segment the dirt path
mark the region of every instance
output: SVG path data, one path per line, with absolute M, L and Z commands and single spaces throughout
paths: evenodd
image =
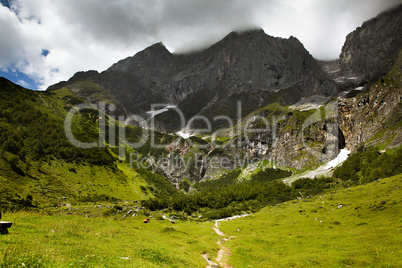
M 236 237 L 237 236 L 228 236 L 226 235 L 219 229 L 220 221 L 226 221 L 235 219 L 243 217 L 250 215 L 251 214 L 243 214 L 245 215 L 240 215 L 222 219 L 216 220 L 215 221 L 215 227 L 212 228 L 218 235 L 223 237 L 217 243 L 220 247 L 221 248 L 218 252 L 216 259 L 215 259 L 218 264 L 217 264 L 213 262 L 209 259 L 207 254 L 202 255 L 204 259 L 208 262 L 208 266 L 206 266 L 207 268 L 218 267 L 218 266 L 226 268 L 233 268 L 233 267 L 227 264 L 227 259 L 223 258 L 226 256 L 230 256 L 232 254 L 231 253 L 230 249 L 225 246 L 224 243 Z
M 231 250 L 224 246 L 224 244 L 225 242 L 231 240 L 232 237 L 228 238 L 219 228 L 219 220 L 216 220 L 215 222 L 215 226 L 213 229 L 216 233 L 225 238 L 220 239 L 217 243 L 221 248 L 218 252 L 216 260 L 219 264 L 221 266 L 225 268 L 233 268 L 233 267 L 227 264 L 227 259 L 224 258 L 224 256 L 230 256 L 231 254 Z
M 208 254 L 203 254 L 202 256 L 208 263 L 209 264 L 205 267 L 207 268 L 218 267 L 219 265 L 213 262 L 208 258 Z

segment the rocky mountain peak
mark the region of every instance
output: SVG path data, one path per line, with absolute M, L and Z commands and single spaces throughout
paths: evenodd
M 336 90 L 334 83 L 328 82 L 328 77 L 321 69 L 317 62 L 297 39 L 293 37 L 286 39 L 269 36 L 261 29 L 231 32 L 223 39 L 205 50 L 186 54 L 171 54 L 162 43 L 155 44 L 132 56 L 118 62 L 102 73 L 91 75 L 91 82 L 105 91 L 104 96 L 118 102 L 126 113 L 143 114 L 150 109 L 152 103 L 177 104 L 188 117 L 203 113 L 215 114 L 220 112 L 232 118 L 236 113 L 230 109 L 223 109 L 242 101 L 247 113 L 268 103 L 279 102 L 286 105 L 315 94 L 323 95 L 334 94 Z M 75 91 L 85 91 L 88 83 L 74 84 Z M 65 83 L 61 86 L 72 87 L 71 83 Z M 173 128 L 165 131 L 170 131 L 175 128 L 169 123 Z M 87 78 L 79 74 L 83 79 Z
M 168 50 L 162 42 L 159 42 L 139 52 L 133 56 L 119 61 L 108 68 L 108 71 L 115 71 L 132 72 L 136 65 L 139 63 L 151 66 L 154 64 L 154 67 L 159 67 L 160 63 L 170 61 L 173 56 Z
M 219 42 L 217 43 L 236 42 L 236 40 L 248 38 L 249 39 L 253 39 L 253 40 L 259 37 L 265 37 L 267 36 L 263 29 L 248 29 L 250 30 L 237 31 L 233 31 L 231 32 L 227 35 Z
M 359 27 L 348 35 L 340 55 L 340 75 L 355 81 L 355 85 L 377 80 L 388 72 L 395 63 L 402 45 L 402 4 L 399 5 L 380 14 L 376 17 L 365 22 Z

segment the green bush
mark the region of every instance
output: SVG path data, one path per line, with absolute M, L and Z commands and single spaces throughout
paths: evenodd
M 201 182 L 195 184 L 194 187 L 199 190 L 203 190 L 214 189 L 235 184 L 239 175 L 240 175 L 241 171 L 240 169 L 236 169 L 228 172 L 222 175 L 219 179 L 213 180 L 209 180 Z
M 292 172 L 279 169 L 267 168 L 252 175 L 251 178 L 252 181 L 265 182 L 271 181 L 273 180 L 285 178 L 292 175 Z
M 381 154 L 377 147 L 366 148 L 362 147 L 357 150 L 357 152 L 352 155 L 339 167 L 335 169 L 333 176 L 345 181 L 351 181 L 356 184 L 361 183 L 367 183 L 382 178 L 388 177 L 402 173 L 402 147 L 396 150 L 394 153 L 390 154 L 385 153 Z
M 179 184 L 179 189 L 181 189 L 185 191 L 186 192 L 188 192 L 190 188 L 191 185 L 190 184 L 188 180 L 186 179 L 182 180 Z

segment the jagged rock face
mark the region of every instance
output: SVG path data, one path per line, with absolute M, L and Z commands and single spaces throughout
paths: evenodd
M 336 92 L 335 84 L 329 81 L 327 75 L 323 72 L 318 64 L 296 38 L 285 39 L 270 37 L 262 31 L 252 31 L 244 33 L 231 33 L 220 42 L 205 51 L 197 53 L 189 57 L 190 61 L 177 75 L 173 76 L 171 87 L 171 92 L 175 92 L 174 98 L 179 98 L 178 106 L 187 118 L 201 115 L 211 119 L 215 116 L 227 116 L 234 120 L 238 119 L 236 106 L 238 101 L 242 101 L 242 117 L 258 108 L 274 102 L 278 102 L 284 105 L 296 102 L 303 97 L 307 97 L 315 94 L 330 95 Z M 176 116 L 172 113 L 159 115 L 157 119 L 159 130 L 171 132 L 182 128 L 172 117 Z M 211 126 L 216 129 L 226 126 L 217 122 Z M 202 126 L 195 124 L 196 128 Z
M 220 149 L 210 145 L 203 151 L 199 151 L 199 165 L 188 171 L 179 170 L 162 170 L 167 178 L 177 182 L 184 177 L 190 180 L 215 179 L 229 170 L 235 169 L 254 162 L 269 160 L 277 166 L 284 166 L 299 169 L 316 166 L 335 158 L 341 148 L 347 147 L 351 152 L 364 145 L 390 149 L 397 148 L 402 145 L 402 49 L 395 65 L 388 74 L 355 97 L 337 99 L 327 104 L 324 113 L 320 110 L 298 111 L 288 110 L 284 107 L 272 105 L 256 111 L 245 118 L 240 122 L 242 126 L 246 125 L 251 129 L 257 126 L 261 127 L 261 118 L 267 119 L 270 126 L 264 127 L 256 132 L 243 132 L 241 136 L 234 136 L 233 140 Z M 193 147 L 179 145 L 181 155 L 190 155 Z M 216 163 L 225 159 L 225 168 L 220 167 Z M 328 115 L 330 111 L 334 112 L 333 116 Z M 326 114 L 326 120 L 321 118 Z
M 340 102 L 339 108 L 340 120 L 340 126 L 347 140 L 347 147 L 353 150 L 366 143 L 369 146 L 382 145 L 386 148 L 396 148 L 402 144 L 402 133 L 401 131 L 402 113 L 402 49 L 395 65 L 388 75 L 378 81 L 371 86 L 369 91 L 358 95 L 354 98 L 347 99 Z
M 400 49 L 402 45 L 402 4 L 395 8 L 382 13 L 376 17 L 364 23 L 346 37 L 346 41 L 342 49 L 340 56 L 340 76 L 347 78 L 353 78 L 354 85 L 375 81 L 386 75 L 395 63 Z
M 193 181 L 217 177 L 228 170 L 243 167 L 254 159 L 271 161 L 277 165 L 300 169 L 319 165 L 334 158 L 341 148 L 345 146 L 352 151 L 364 144 L 372 145 L 381 144 L 385 148 L 394 148 L 402 145 L 402 108 L 401 75 L 402 69 L 401 42 L 401 5 L 365 23 L 348 36 L 339 60 L 318 64 L 296 38 L 283 39 L 271 37 L 260 31 L 233 33 L 206 50 L 185 55 L 173 55 L 160 43 L 150 47 L 132 57 L 122 60 L 101 73 L 93 72 L 78 73 L 67 82 L 59 83 L 49 89 L 68 87 L 79 96 L 89 101 L 110 100 L 118 106 L 118 112 L 142 114 L 155 103 L 177 104 L 187 119 L 201 114 L 209 118 L 224 114 L 242 126 L 247 119 L 250 126 L 258 126 L 262 118 L 269 118 L 273 123 L 264 130 L 246 137 L 222 133 L 224 137 L 230 137 L 234 140 L 222 148 L 210 144 L 201 150 L 182 140 L 168 148 L 166 165 L 158 169 L 174 184 L 185 178 Z M 366 91 L 354 97 L 342 98 L 329 102 L 335 105 L 336 116 L 308 123 L 309 118 L 322 118 L 324 114 L 319 111 L 295 111 L 282 107 L 313 95 L 332 95 L 337 92 L 337 87 L 342 89 L 353 88 L 361 84 Z M 172 132 L 182 128 L 177 121 L 177 113 L 170 110 L 155 117 L 158 131 Z M 240 99 L 242 103 L 241 119 L 237 114 L 237 103 Z M 213 163 L 225 158 L 226 168 Z M 268 104 L 279 103 L 278 107 L 266 108 Z M 229 127 L 218 123 L 215 127 Z M 331 75 L 326 74 L 323 68 Z
M 345 141 L 342 132 L 339 128 L 337 116 L 332 116 L 322 119 L 325 114 L 319 110 L 301 111 L 290 110 L 278 105 L 272 105 L 253 113 L 242 120 L 240 126 L 236 126 L 236 134 L 230 136 L 230 140 L 221 144 L 211 143 L 202 149 L 198 149 L 194 146 L 188 145 L 188 141 L 173 144 L 169 151 L 167 164 L 159 169 L 167 178 L 176 183 L 185 178 L 192 181 L 196 181 L 208 179 L 216 179 L 229 170 L 247 167 L 252 169 L 252 165 L 266 160 L 278 166 L 290 167 L 300 169 L 316 166 L 333 159 L 345 145 Z M 336 115 L 337 115 L 337 105 L 329 104 Z
M 151 108 L 151 104 L 161 103 L 172 104 L 178 104 L 188 118 L 198 114 L 203 110 L 203 115 L 213 114 L 218 115 L 224 106 L 236 104 L 236 99 L 243 102 L 244 110 L 248 113 L 266 104 L 274 101 L 289 104 L 297 101 L 302 97 L 317 94 L 329 95 L 337 92 L 334 83 L 329 82 L 326 74 L 299 41 L 293 37 L 287 39 L 275 38 L 267 35 L 261 30 L 256 30 L 240 33 L 231 33 L 221 41 L 206 50 L 185 55 L 173 55 L 161 43 L 156 44 L 133 56 L 116 63 L 107 70 L 99 74 L 95 72 L 77 74 L 67 82 L 60 83 L 49 88 L 50 90 L 62 87 L 72 88 L 77 94 L 87 100 L 91 98 L 90 94 L 83 93 L 88 90 L 88 81 L 104 90 L 102 98 L 116 101 L 119 108 L 129 114 L 137 114 L 142 115 Z M 169 122 L 160 128 L 167 131 L 174 131 L 177 126 Z M 223 114 L 235 119 L 236 113 L 228 108 Z M 167 120 L 160 120 L 161 125 Z
M 289 87 L 300 80 L 306 79 L 306 77 L 324 77 L 315 61 L 296 38 L 283 39 L 267 36 L 261 29 L 240 34 L 233 32 L 221 41 L 205 51 L 193 54 L 189 58 L 190 63 L 186 64 L 182 64 L 183 68 L 173 78 L 172 88 L 179 92 L 186 92 L 188 87 L 193 88 L 193 92 L 201 88 L 215 88 L 218 86 L 235 90 L 247 90 L 251 91 L 260 89 L 264 90 L 273 91 Z M 185 63 L 186 57 L 180 56 L 179 59 Z M 182 94 L 178 94 L 179 100 Z
M 219 148 L 209 145 L 203 150 L 198 151 L 198 165 L 191 165 L 181 164 L 179 169 L 167 169 L 161 170 L 165 176 L 174 182 L 178 182 L 184 178 L 194 181 L 218 178 L 227 171 L 264 160 L 269 160 L 277 166 L 284 166 L 299 169 L 303 169 L 320 165 L 335 158 L 341 148 L 347 147 L 351 152 L 363 145 L 392 149 L 402 145 L 402 51 L 396 64 L 387 76 L 375 83 L 365 92 L 360 93 L 356 97 L 335 100 L 327 104 L 325 113 L 319 110 L 299 111 L 292 111 L 283 107 L 279 110 L 269 108 L 257 111 L 242 120 L 241 125 L 245 126 L 245 120 L 250 130 L 261 125 L 261 118 L 268 118 L 269 126 L 254 132 L 245 131 L 239 136 L 234 136 L 232 141 Z M 194 148 L 188 145 L 179 144 L 177 148 L 171 152 L 169 156 L 173 156 L 176 150 L 181 155 L 194 156 Z M 328 115 L 328 111 L 334 111 L 333 117 Z M 189 170 L 183 170 L 185 166 L 191 166 Z M 224 167 L 216 163 L 224 163 Z M 326 114 L 327 118 L 321 119 Z M 171 162 L 169 166 L 175 166 Z

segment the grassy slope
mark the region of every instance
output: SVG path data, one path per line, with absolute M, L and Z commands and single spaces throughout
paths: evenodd
M 62 160 L 53 160 L 48 163 L 44 162 L 40 164 L 40 169 L 38 169 L 39 162 L 35 161 L 31 161 L 31 166 L 26 176 L 22 176 L 14 173 L 8 162 L 0 158 L 0 181 L 2 185 L 1 189 L 12 188 L 12 192 L 23 198 L 29 195 L 33 196 L 34 204 L 41 206 L 46 206 L 64 203 L 74 203 L 91 199 L 96 199 L 96 196 L 106 196 L 121 200 L 144 200 L 148 196 L 141 191 L 140 187 L 149 185 L 133 170 L 129 168 L 123 163 L 118 164 L 118 170 L 112 170 L 106 167 L 84 164 L 86 165 L 79 165 L 72 163 L 68 163 Z M 0 196 L 0 201 L 7 203 L 7 199 L 15 197 Z
M 33 205 L 45 206 L 63 203 L 72 203 L 96 199 L 100 196 L 122 200 L 144 200 L 153 194 L 141 191 L 140 186 L 148 187 L 148 183 L 135 170 L 128 168 L 126 164 L 116 162 L 115 167 L 103 165 L 94 165 L 87 162 L 85 155 L 79 163 L 72 161 L 65 161 L 57 156 L 44 154 L 41 160 L 32 157 L 32 145 L 24 132 L 33 130 L 41 126 L 33 125 L 27 126 L 36 116 L 25 120 L 25 124 L 19 124 L 5 117 L 13 111 L 11 105 L 10 112 L 0 111 L 0 120 L 8 124 L 9 128 L 20 134 L 24 145 L 19 146 L 28 152 L 29 161 L 20 157 L 13 165 L 11 159 L 17 156 L 7 151 L 2 152 L 4 157 L 0 157 L 0 208 L 16 205 L 11 200 L 22 200 L 29 195 L 33 197 Z M 28 110 L 32 113 L 36 111 L 47 118 L 44 122 L 52 122 L 52 127 L 64 135 L 57 137 L 59 143 L 65 142 L 64 132 L 62 128 L 67 111 L 74 105 L 82 101 L 76 97 L 68 89 L 61 89 L 50 92 L 41 92 L 31 91 L 18 86 L 4 79 L 0 80 L 0 104 L 7 106 L 7 103 L 18 105 L 25 104 L 20 114 L 26 116 Z M 47 133 L 42 133 L 40 141 L 46 143 L 49 138 Z M 13 136 L 7 134 L 9 138 Z
M 229 264 L 235 267 L 381 267 L 402 267 L 401 249 L 402 237 L 401 229 L 402 221 L 400 217 L 402 210 L 401 180 L 402 174 L 352 188 L 329 192 L 311 199 L 296 200 L 272 207 L 267 207 L 254 215 L 246 218 L 228 222 L 222 222 L 220 229 L 227 235 L 238 236 L 226 244 L 232 251 Z M 344 208 L 337 208 L 342 204 Z
M 266 208 L 252 216 L 231 221 L 221 221 L 220 229 L 228 236 L 237 236 L 225 244 L 231 251 L 228 264 L 239 267 L 400 267 L 402 263 L 400 245 L 402 241 L 401 228 L 402 197 L 400 188 L 402 175 L 392 177 L 348 189 L 334 190 L 310 199 L 296 200 Z M 142 224 L 143 216 L 129 217 L 123 220 L 123 216 L 86 218 L 82 215 L 66 215 L 56 214 L 49 216 L 35 213 L 20 212 L 4 214 L 4 219 L 14 222 L 9 235 L 0 236 L 0 267 L 21 267 L 23 262 L 27 267 L 67 267 L 71 266 L 94 267 L 205 267 L 206 263 L 201 254 L 207 253 L 213 260 L 219 247 L 216 243 L 220 238 L 212 230 L 212 222 L 178 221 L 173 226 L 168 220 L 151 220 L 150 224 Z
M 23 262 L 27 267 L 176 267 L 205 267 L 205 261 L 201 255 L 207 252 L 213 257 L 219 248 L 216 243 L 218 236 L 212 233 L 212 223 L 178 222 L 174 225 L 166 220 L 153 220 L 148 224 L 142 223 L 142 217 L 133 217 L 123 220 L 118 220 L 110 218 L 86 218 L 82 216 L 69 216 L 59 215 L 47 216 L 23 212 L 3 215 L 14 224 L 8 235 L 0 236 L 0 267 L 22 267 Z

